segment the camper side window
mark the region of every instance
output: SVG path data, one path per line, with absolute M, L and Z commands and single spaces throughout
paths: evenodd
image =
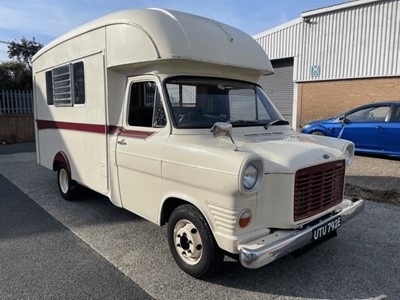
M 72 64 L 73 71 L 74 97 L 74 104 L 84 104 L 85 102 L 85 91 L 84 70 L 84 66 L 83 61 Z
M 84 66 L 83 62 L 78 62 L 76 63 L 70 64 L 55 68 L 51 71 L 47 71 L 45 75 L 46 79 L 46 88 L 47 104 L 61 107 L 72 106 L 76 104 L 85 104 L 85 93 L 84 70 Z
M 130 92 L 128 120 L 128 125 L 133 126 L 150 127 L 154 127 L 158 128 L 165 127 L 166 123 L 166 116 L 159 93 L 157 87 L 156 83 L 152 82 L 136 82 L 132 83 Z

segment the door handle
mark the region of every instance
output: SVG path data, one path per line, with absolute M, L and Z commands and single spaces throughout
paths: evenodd
M 376 126 L 376 129 L 381 130 L 384 128 L 381 126 Z
M 124 140 L 126 139 L 121 139 L 123 140 L 119 140 L 116 142 L 120 145 L 127 145 L 126 141 Z

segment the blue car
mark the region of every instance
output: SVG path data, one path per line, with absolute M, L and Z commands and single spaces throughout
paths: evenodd
M 361 106 L 326 120 L 320 120 L 311 122 L 303 126 L 301 132 L 311 134 L 321 135 L 340 138 L 349 140 L 355 143 L 355 150 L 360 153 L 367 153 L 394 156 L 400 156 L 400 102 L 381 102 L 373 103 Z

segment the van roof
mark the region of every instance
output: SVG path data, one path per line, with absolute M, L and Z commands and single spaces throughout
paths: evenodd
M 127 25 L 142 31 L 143 43 L 139 40 L 135 43 L 137 48 L 144 44 L 151 44 L 156 57 L 147 60 L 183 59 L 241 67 L 255 70 L 264 74 L 273 73 L 273 69 L 265 52 L 253 38 L 238 29 L 222 23 L 206 18 L 186 13 L 170 10 L 152 8 L 154 9 L 133 9 L 116 12 L 96 19 L 73 30 L 56 39 L 42 49 L 33 57 L 33 62 L 48 51 L 76 37 L 98 29 L 116 25 Z M 116 48 L 120 45 L 110 45 Z

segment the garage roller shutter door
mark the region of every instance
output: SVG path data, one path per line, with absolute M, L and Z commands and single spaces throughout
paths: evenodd
M 286 120 L 292 123 L 293 106 L 293 92 L 294 88 L 293 77 L 293 58 L 288 59 L 283 59 L 271 61 L 272 65 L 274 69 L 275 73 L 271 75 L 262 76 L 259 83 L 274 104 Z

